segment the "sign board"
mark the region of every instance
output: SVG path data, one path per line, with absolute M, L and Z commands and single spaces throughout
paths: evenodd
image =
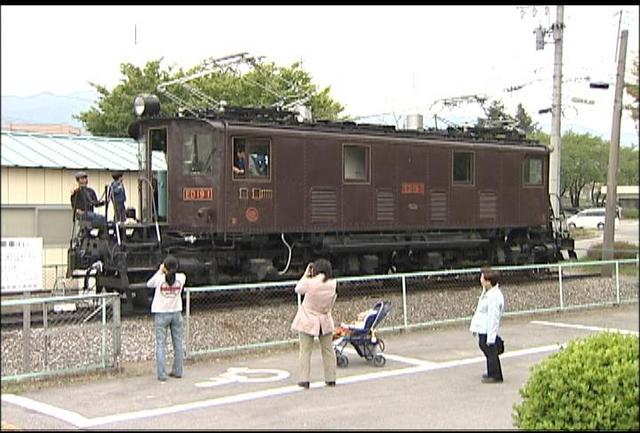
M 8 238 L 2 237 L 1 242 L 1 293 L 18 293 L 29 291 L 42 290 L 42 260 L 43 242 L 42 238 Z
M 184 187 L 183 190 L 183 201 L 208 201 L 213 200 L 213 188 L 197 187 Z

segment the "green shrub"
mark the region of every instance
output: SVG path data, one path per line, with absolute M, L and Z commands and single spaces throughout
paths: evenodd
M 619 241 L 621 242 L 614 242 L 614 259 L 631 259 L 636 258 L 636 253 L 637 255 L 639 250 L 636 245 L 626 242 Z M 590 246 L 587 252 L 587 258 L 591 260 L 602 260 L 602 243 L 598 243 Z
M 522 429 L 587 430 L 639 430 L 639 345 L 637 336 L 615 333 L 601 332 L 587 338 L 571 341 L 568 346 L 533 366 L 530 378 L 519 391 L 523 401 L 519 404 L 514 404 L 513 420 L 515 426 Z
M 627 219 L 638 219 L 639 217 L 639 210 L 636 208 L 623 208 L 622 211 L 622 218 Z

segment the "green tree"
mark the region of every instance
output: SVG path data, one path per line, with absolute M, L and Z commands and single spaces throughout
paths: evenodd
M 529 138 L 535 133 L 539 131 L 538 123 L 534 123 L 529 115 L 526 111 L 521 103 L 519 103 L 516 109 L 515 119 L 518 128 L 525 132 L 525 133 Z
M 578 134 L 570 131 L 562 135 L 560 180 L 561 188 L 561 197 L 568 192 L 572 207 L 580 207 L 580 194 L 586 185 L 590 185 L 592 202 L 596 203 L 599 199 L 600 187 L 601 183 L 605 181 L 607 168 L 607 144 L 599 137 L 588 134 Z
M 639 157 L 640 151 L 631 147 L 623 146 L 620 147 L 619 164 L 618 185 L 637 185 L 640 183 L 639 174 Z
M 485 113 L 485 117 L 478 118 L 476 124 L 477 127 L 484 127 L 497 125 L 501 122 L 509 122 L 515 125 L 520 130 L 526 134 L 528 138 L 535 138 L 535 133 L 539 132 L 538 124 L 533 122 L 533 121 L 520 102 L 516 109 L 515 116 L 508 115 L 505 110 L 504 103 L 500 100 L 493 100 L 489 106 L 490 107 L 482 107 Z
M 257 63 L 253 69 L 244 73 L 230 69 L 205 75 L 189 82 L 188 85 L 216 101 L 225 101 L 228 106 L 269 107 L 277 104 L 281 106 L 301 101 L 308 105 L 314 118 L 336 120 L 344 109 L 342 105 L 330 97 L 330 86 L 320 90 L 312 81 L 310 74 L 302 68 L 301 63 L 297 62 L 288 67 L 277 66 L 273 63 Z M 129 63 L 121 64 L 121 71 L 124 77 L 121 82 L 110 91 L 103 86 L 91 83 L 98 91 L 100 95 L 96 106 L 75 116 L 93 135 L 126 136 L 128 126 L 135 118 L 132 108 L 132 101 L 139 93 L 154 93 L 160 98 L 162 114 L 169 115 L 175 114 L 179 107 L 156 90 L 159 84 L 195 73 L 203 71 L 203 66 L 194 67 L 187 71 L 166 69 L 161 69 L 161 59 L 148 62 L 143 70 Z M 181 85 L 175 84 L 167 87 L 170 92 L 193 106 L 202 106 L 202 101 L 198 101 Z
M 483 118 L 481 117 L 477 119 L 476 126 L 479 127 L 486 127 L 494 125 L 499 121 L 512 120 L 513 118 L 506 113 L 503 102 L 499 100 L 493 100 L 490 105 L 486 109 L 483 104 L 482 107 L 485 113 L 485 117 Z
M 631 112 L 631 117 L 636 123 L 636 129 L 638 129 L 639 113 L 639 87 L 640 83 L 639 74 L 639 58 L 636 52 L 636 57 L 634 58 L 631 73 L 634 82 L 629 83 L 625 83 L 625 88 L 627 93 L 633 100 L 633 102 L 624 107 Z
M 94 135 L 105 136 L 127 136 L 127 125 L 136 119 L 133 111 L 132 102 L 136 95 L 143 93 L 154 93 L 157 85 L 170 79 L 171 74 L 170 70 L 161 70 L 160 65 L 162 58 L 148 62 L 145 67 L 141 69 L 129 63 L 121 64 L 120 69 L 121 73 L 124 77 L 118 85 L 110 92 L 105 86 L 93 83 L 89 83 L 99 92 L 99 99 L 96 106 L 91 107 L 88 111 L 83 112 L 73 116 L 84 124 L 88 131 Z M 164 114 L 168 113 L 176 108 L 174 104 L 161 97 L 161 107 Z

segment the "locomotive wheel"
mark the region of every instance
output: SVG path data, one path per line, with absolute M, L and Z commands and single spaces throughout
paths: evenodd
M 382 355 L 377 355 L 373 358 L 373 362 L 374 366 L 379 367 L 383 367 L 386 363 L 386 358 Z
M 337 362 L 337 366 L 341 368 L 345 368 L 348 366 L 349 362 L 348 358 L 344 355 L 340 354 L 338 354 L 336 358 Z

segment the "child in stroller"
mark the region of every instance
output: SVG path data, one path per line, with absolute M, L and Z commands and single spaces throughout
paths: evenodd
M 386 358 L 380 353 L 384 351 L 384 343 L 382 339 L 376 337 L 375 330 L 386 316 L 391 308 L 389 303 L 382 301 L 378 301 L 371 309 L 358 315 L 358 320 L 349 324 L 342 323 L 335 331 L 333 345 L 336 357 L 338 367 L 346 368 L 349 362 L 348 357 L 342 353 L 349 342 L 352 345 L 360 357 L 364 358 L 368 361 L 373 361 L 374 366 L 380 367 L 384 366 L 386 362 Z

